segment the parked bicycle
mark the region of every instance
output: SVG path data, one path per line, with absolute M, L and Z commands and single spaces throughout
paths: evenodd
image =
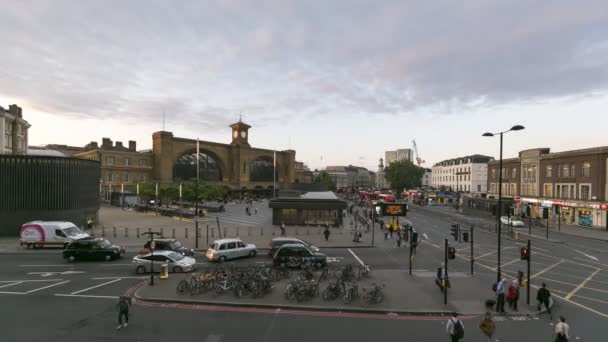
M 363 288 L 361 296 L 361 305 L 366 307 L 372 304 L 376 304 L 382 302 L 384 298 L 384 296 L 382 292 L 382 288 L 384 288 L 384 285 L 380 286 L 373 284 L 372 288 Z
M 351 282 L 350 285 L 345 288 L 345 292 L 343 297 L 343 301 L 345 304 L 349 304 L 355 298 L 359 296 L 358 285 L 356 282 Z
M 342 281 L 340 277 L 339 279 L 333 282 L 330 282 L 323 292 L 322 295 L 323 300 L 327 301 L 336 299 L 345 293 L 345 286 L 343 281 Z

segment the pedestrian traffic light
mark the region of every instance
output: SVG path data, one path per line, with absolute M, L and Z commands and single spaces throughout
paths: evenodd
M 518 271 L 517 278 L 518 284 L 522 285 L 523 283 L 524 272 L 522 271 Z
M 459 233 L 459 224 L 452 224 L 451 227 L 451 234 L 457 242 L 458 239 Z
M 549 217 L 549 208 L 543 208 L 542 217 L 544 219 L 548 219 Z
M 556 205 L 555 208 L 555 212 L 558 216 L 560 213 L 560 209 L 562 208 L 558 205 Z
M 411 242 L 414 247 L 418 246 L 417 245 L 418 239 L 418 233 L 415 231 L 413 231 L 412 234 L 412 238 Z
M 448 247 L 448 259 L 455 259 L 456 255 L 456 249 L 453 247 Z
M 531 208 L 528 204 L 525 208 L 527 218 L 528 217 L 532 216 L 531 215 Z
M 527 247 L 521 247 L 520 252 L 520 256 L 521 260 L 529 260 L 530 254 L 529 256 L 529 251 Z

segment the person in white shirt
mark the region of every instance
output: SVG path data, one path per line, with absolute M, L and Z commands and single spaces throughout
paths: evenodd
M 462 322 L 458 317 L 458 313 L 452 313 L 452 316 L 448 321 L 446 325 L 446 331 L 449 335 L 451 337 L 451 341 L 453 342 L 457 342 L 464 337 L 464 326 Z
M 558 342 L 567 342 L 569 339 L 569 325 L 565 322 L 566 320 L 564 316 L 560 316 L 560 322 L 556 324 L 556 328 L 555 333 L 556 333 L 556 337 L 555 341 Z

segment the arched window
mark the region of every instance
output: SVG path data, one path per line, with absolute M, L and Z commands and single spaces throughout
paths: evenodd
M 267 158 L 260 157 L 251 162 L 250 173 L 250 181 L 259 182 L 273 182 L 272 174 L 273 176 L 273 165 L 272 161 Z M 279 180 L 276 174 L 275 175 L 275 180 Z
M 196 153 L 183 154 L 175 163 L 173 167 L 173 175 L 174 179 L 189 180 L 196 179 Z M 218 162 L 211 156 L 201 152 L 199 155 L 199 179 L 206 181 L 221 181 L 222 179 L 221 170 Z

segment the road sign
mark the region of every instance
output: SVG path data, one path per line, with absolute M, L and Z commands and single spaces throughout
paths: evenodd
M 382 214 L 386 216 L 405 216 L 407 212 L 407 204 L 389 204 L 387 203 L 382 206 Z

